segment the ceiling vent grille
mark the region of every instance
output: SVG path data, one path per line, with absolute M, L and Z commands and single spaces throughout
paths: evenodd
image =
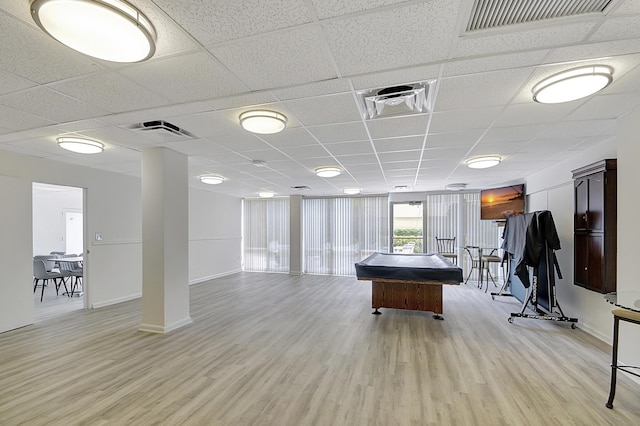
M 127 128 L 129 129 L 138 132 L 156 141 L 165 142 L 169 142 L 185 140 L 194 138 L 194 135 L 183 129 L 168 122 L 161 120 L 155 120 L 135 124 Z
M 362 115 L 365 120 L 394 116 L 399 116 L 426 113 L 430 112 L 432 93 L 430 89 L 434 81 L 427 81 L 400 85 L 357 92 L 359 104 Z
M 525 23 L 572 16 L 602 13 L 613 0 L 505 0 L 501 1 L 491 0 L 475 0 L 467 28 L 467 32 L 501 27 L 509 25 Z

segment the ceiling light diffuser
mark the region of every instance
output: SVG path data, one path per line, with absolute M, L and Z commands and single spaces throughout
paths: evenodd
M 77 153 L 86 154 L 94 154 L 101 153 L 104 149 L 104 144 L 98 141 L 91 140 L 83 138 L 75 137 L 60 137 L 56 139 L 58 144 L 61 148 Z
M 477 169 L 481 169 L 493 167 L 497 165 L 501 162 L 501 158 L 498 156 L 487 156 L 483 157 L 479 157 L 467 160 L 466 163 L 469 168 Z
M 137 9 L 123 0 L 34 0 L 31 4 L 31 15 L 36 24 L 54 39 L 79 52 L 95 58 L 114 62 L 129 63 L 142 61 L 151 57 L 155 52 L 156 33 L 150 21 Z
M 221 184 L 224 180 L 225 182 L 225 178 L 219 175 L 203 175 L 199 177 L 199 178 L 202 183 L 212 185 Z
M 325 178 L 329 178 L 334 177 L 340 175 L 342 171 L 340 168 L 336 167 L 320 167 L 314 170 L 317 176 Z
M 286 127 L 287 123 L 287 119 L 284 115 L 274 111 L 262 110 L 253 110 L 242 113 L 239 118 L 241 126 L 246 130 L 253 133 L 264 134 L 271 134 L 283 131 Z
M 258 195 L 262 198 L 270 198 L 274 197 L 275 193 L 270 191 L 263 191 L 258 193 Z
M 572 101 L 589 96 L 603 89 L 612 82 L 613 68 L 603 65 L 595 65 L 576 68 L 561 72 L 553 75 L 543 80 L 532 88 L 534 101 L 541 103 L 559 103 Z
M 360 194 L 361 192 L 361 188 L 345 188 L 343 191 L 343 193 L 349 195 L 353 195 Z

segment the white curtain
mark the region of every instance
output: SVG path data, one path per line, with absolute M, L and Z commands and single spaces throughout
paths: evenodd
M 289 228 L 290 207 L 289 198 L 275 198 L 273 199 L 245 199 L 243 203 L 244 207 L 243 212 L 243 250 L 244 270 L 248 271 L 269 272 L 289 272 L 289 255 L 290 251 Z
M 375 252 L 387 252 L 389 245 L 389 205 L 387 196 L 375 196 L 377 197 L 331 198 L 303 198 L 304 273 L 335 275 L 355 275 L 354 264 Z

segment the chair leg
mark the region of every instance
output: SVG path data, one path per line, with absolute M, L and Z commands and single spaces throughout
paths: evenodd
M 46 280 L 43 280 L 43 282 L 41 294 L 41 303 L 43 300 L 43 296 L 46 282 L 47 283 L 48 283 L 48 279 L 44 279 Z
M 613 401 L 615 396 L 616 386 L 617 364 L 618 342 L 619 321 L 619 317 L 614 315 L 614 322 L 613 339 L 612 352 L 611 375 L 610 393 L 606 405 L 607 408 L 612 409 L 613 407 Z
M 37 292 L 36 291 L 39 279 L 35 278 L 34 277 L 34 282 L 33 293 Z

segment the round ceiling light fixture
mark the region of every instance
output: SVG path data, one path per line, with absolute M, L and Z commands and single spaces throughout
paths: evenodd
M 335 177 L 336 176 L 340 175 L 342 171 L 340 168 L 336 167 L 320 167 L 315 169 L 315 174 L 320 177 L 327 178 Z
M 66 150 L 71 151 L 76 153 L 87 154 L 95 154 L 103 152 L 104 148 L 104 144 L 98 141 L 77 137 L 58 137 L 57 140 L 58 146 Z
M 205 184 L 212 185 L 220 184 L 226 180 L 225 178 L 219 175 L 203 175 L 199 177 L 200 181 Z
M 613 81 L 613 68 L 605 65 L 594 65 L 575 68 L 558 73 L 548 77 L 536 84 L 532 89 L 534 101 L 541 103 L 558 103 L 567 102 L 583 98 L 593 94 L 607 87 Z
M 259 197 L 264 198 L 273 198 L 275 194 L 274 192 L 268 191 L 260 191 L 262 192 L 258 192 Z
M 497 165 L 501 162 L 501 158 L 498 156 L 486 156 L 482 157 L 479 157 L 467 160 L 466 163 L 469 168 L 478 169 L 483 169 L 493 167 Z
M 246 130 L 253 133 L 264 134 L 272 134 L 280 132 L 286 128 L 287 122 L 286 116 L 278 112 L 266 110 L 251 110 L 241 114 L 239 118 L 241 126 Z
M 356 187 L 352 188 L 344 188 L 343 193 L 349 195 L 356 195 L 361 193 L 361 188 L 357 188 Z
M 123 0 L 34 0 L 31 4 L 31 15 L 36 24 L 54 39 L 79 52 L 98 59 L 122 63 L 130 63 L 143 61 L 152 57 L 156 49 L 156 34 L 152 24 L 139 10 Z

